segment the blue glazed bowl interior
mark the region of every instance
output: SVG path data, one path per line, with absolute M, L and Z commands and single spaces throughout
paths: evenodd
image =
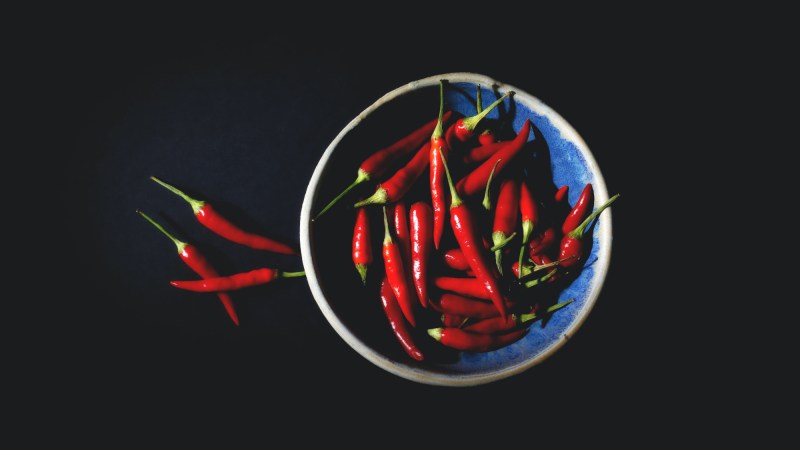
M 528 335 L 511 345 L 486 353 L 459 352 L 446 348 L 427 335 L 427 328 L 441 326 L 436 313 L 426 314 L 414 331 L 417 343 L 425 354 L 425 361 L 418 362 L 407 356 L 393 335 L 380 304 L 379 283 L 384 272 L 381 249 L 384 234 L 381 207 L 374 205 L 367 206 L 371 225 L 374 263 L 369 267 L 366 286 L 362 285 L 351 258 L 351 242 L 356 214 L 352 204 L 374 192 L 378 181 L 364 182 L 316 221 L 311 220 L 327 203 L 354 180 L 360 163 L 373 152 L 391 143 L 437 115 L 439 106 L 439 79 L 446 79 L 444 108 L 464 117 L 476 114 L 476 87 L 480 84 L 484 108 L 511 89 L 516 93 L 487 116 L 485 122 L 495 128 L 501 139 L 512 139 L 529 118 L 533 127 L 527 146 L 513 163 L 523 165 L 536 195 L 551 197 L 560 186 L 569 185 L 568 203 L 573 206 L 587 182 L 593 184 L 596 206 L 608 199 L 605 183 L 592 155 L 582 138 L 561 116 L 533 96 L 480 74 L 454 73 L 434 76 L 405 85 L 387 94 L 347 125 L 326 150 L 311 180 L 301 215 L 301 245 L 307 278 L 320 309 L 339 335 L 360 354 L 383 369 L 410 380 L 433 385 L 467 386 L 486 383 L 517 374 L 536 365 L 560 348 L 585 320 L 600 292 L 610 260 L 611 235 L 611 209 L 604 211 L 589 231 L 591 235 L 590 253 L 582 270 L 566 280 L 530 289 L 526 295 L 540 296 L 546 304 L 574 299 L 573 303 L 528 327 Z M 427 170 L 407 195 L 407 205 L 416 200 L 430 201 Z M 448 228 L 442 243 L 442 249 L 455 248 L 457 244 Z M 431 296 L 437 296 L 436 290 L 432 287 Z

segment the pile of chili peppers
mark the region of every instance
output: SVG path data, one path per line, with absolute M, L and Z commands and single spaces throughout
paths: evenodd
M 228 315 L 235 325 L 239 326 L 240 322 L 232 298 L 228 292 L 269 283 L 280 278 L 290 278 L 306 276 L 304 271 L 288 272 L 276 268 L 264 267 L 249 271 L 222 276 L 207 258 L 196 246 L 175 237 L 160 224 L 142 211 L 136 210 L 139 214 L 169 238 L 176 246 L 180 257 L 185 264 L 202 278 L 195 280 L 175 280 L 169 282 L 174 287 L 190 291 L 206 293 L 215 293 L 222 303 Z M 151 175 L 151 179 L 183 199 L 190 205 L 198 222 L 218 235 L 228 240 L 254 249 L 289 255 L 299 255 L 298 250 L 283 242 L 243 229 L 220 213 L 209 201 L 194 199 L 181 190 Z
M 529 139 L 534 125 L 527 119 L 517 132 L 501 128 L 510 121 L 487 119 L 488 113 L 505 101 L 513 102 L 513 92 L 506 92 L 484 110 L 481 103 L 481 87 L 477 85 L 476 114 L 468 118 L 444 109 L 444 80 L 439 85 L 439 115 L 395 142 L 371 154 L 358 168 L 356 180 L 318 212 L 315 222 L 360 183 L 375 182 L 372 194 L 352 203 L 355 213 L 352 241 L 352 260 L 362 284 L 379 283 L 381 303 L 391 331 L 409 357 L 423 361 L 426 347 L 438 345 L 458 351 L 487 352 L 511 344 L 523 337 L 536 320 L 545 327 L 548 317 L 574 301 L 557 302 L 559 292 L 581 271 L 591 250 L 590 230 L 599 215 L 619 197 L 618 193 L 596 208 L 592 183 L 586 183 L 575 205 L 568 205 L 568 186 L 556 186 L 541 175 L 550 171 L 530 167 L 533 144 Z M 383 226 L 382 252 L 372 252 L 378 224 Z M 374 267 L 379 254 L 383 263 Z M 428 185 L 421 189 L 411 189 L 419 184 Z

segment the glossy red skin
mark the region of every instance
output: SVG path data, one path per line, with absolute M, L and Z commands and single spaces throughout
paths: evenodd
M 386 181 L 380 184 L 380 188 L 383 188 L 387 194 L 387 203 L 392 203 L 401 200 L 423 173 L 429 166 L 430 148 L 431 142 L 426 142 L 420 148 L 412 159 L 402 168 Z
M 382 307 L 395 336 L 407 354 L 412 358 L 418 361 L 424 360 L 424 355 L 414 342 L 410 331 L 406 325 L 404 314 L 394 294 L 394 292 L 386 276 L 381 280 L 380 295 Z
M 534 226 L 538 224 L 539 220 L 539 211 L 538 204 L 526 182 L 520 182 L 520 212 L 523 222 L 530 221 Z
M 428 304 L 428 283 L 429 263 L 431 254 L 433 247 L 432 214 L 432 209 L 430 205 L 424 202 L 420 201 L 411 205 L 409 213 L 410 219 L 412 277 L 418 297 L 422 306 L 427 308 Z
M 465 202 L 457 206 L 450 209 L 450 223 L 457 242 L 476 277 L 480 281 L 489 297 L 503 317 L 507 314 L 505 303 L 496 274 L 496 269 L 493 262 L 490 262 L 482 237 L 475 227 L 476 222 Z
M 214 278 L 219 277 L 219 273 L 210 263 L 204 255 L 194 246 L 190 244 L 186 244 L 181 252 L 178 253 L 180 257 L 188 267 L 203 278 Z M 225 292 L 219 292 L 217 294 L 231 320 L 238 326 L 239 322 L 238 315 L 235 310 L 232 298 Z
M 412 326 L 416 326 L 414 314 L 414 305 L 418 301 L 411 295 L 413 295 L 408 284 L 408 276 L 405 270 L 400 247 L 393 241 L 384 241 L 383 246 L 383 256 L 386 276 L 394 292 L 395 296 L 406 319 Z
M 517 223 L 520 204 L 519 193 L 520 195 L 519 182 L 514 178 L 509 178 L 502 181 L 498 195 L 495 211 L 493 227 L 493 232 L 502 232 L 506 237 L 514 232 Z
M 366 266 L 373 262 L 373 251 L 371 241 L 371 237 L 368 214 L 365 208 L 358 208 L 352 242 L 352 259 L 354 264 Z
M 533 257 L 534 256 L 543 254 L 555 246 L 558 241 L 558 234 L 556 229 L 554 226 L 550 226 L 530 241 L 528 245 L 530 249 L 529 256 Z
M 560 243 L 559 254 L 558 259 L 572 257 L 559 263 L 560 268 L 568 269 L 577 266 L 582 260 L 584 256 L 585 242 L 585 236 L 578 238 L 572 237 L 568 235 L 564 235 Z
M 439 276 L 434 278 L 434 284 L 437 288 L 478 299 L 491 300 L 485 286 L 482 281 L 474 277 L 459 277 Z
M 399 247 L 402 255 L 404 268 L 406 273 L 410 273 L 411 267 L 411 238 L 409 228 L 407 205 L 403 201 L 399 201 L 392 206 L 392 218 L 395 230 L 396 245 Z
M 445 171 L 442 159 L 442 153 L 447 159 L 449 150 L 445 139 L 432 137 L 431 142 L 429 158 L 430 168 L 430 185 L 433 215 L 433 235 L 434 247 L 438 250 L 443 233 L 446 220 L 447 211 L 446 194 L 447 185 Z
M 450 293 L 445 293 L 440 296 L 436 309 L 445 314 L 449 314 L 475 318 L 486 318 L 499 316 L 497 309 L 489 302 L 471 298 L 456 294 Z
M 484 334 L 488 334 L 501 333 L 512 330 L 518 326 L 518 324 L 516 316 L 508 315 L 510 316 L 503 317 L 499 316 L 480 320 L 469 324 L 463 327 L 464 330 L 475 333 Z
M 540 265 L 549 264 L 553 262 L 551 258 L 544 254 L 539 254 L 541 255 L 536 255 L 531 257 L 531 258 L 535 264 Z M 547 279 L 546 283 L 552 283 L 556 281 L 559 277 L 563 270 L 557 270 L 551 277 Z M 558 264 L 563 267 L 563 262 Z
M 446 251 L 443 256 L 446 265 L 452 269 L 459 271 L 465 271 L 470 270 L 469 264 L 460 248 L 455 248 Z
M 496 138 L 493 132 L 489 131 L 481 133 L 478 137 L 478 140 L 479 144 L 483 145 L 487 145 L 496 142 Z
M 456 188 L 458 193 L 465 196 L 471 196 L 477 193 L 483 193 L 485 189 L 490 174 L 495 166 L 496 160 L 501 159 L 497 165 L 494 173 L 494 177 L 498 177 L 507 166 L 512 163 L 515 156 L 524 148 L 530 133 L 531 123 L 529 119 L 527 119 L 520 131 L 514 139 L 493 154 L 491 158 L 485 161 L 458 182 Z
M 459 328 L 444 328 L 441 333 L 441 337 L 440 342 L 444 345 L 461 351 L 482 352 L 487 352 L 510 344 L 522 338 L 526 334 L 526 329 L 521 329 L 504 334 L 493 335 L 473 333 Z
M 561 230 L 564 236 L 579 226 L 583 221 L 591 212 L 594 205 L 594 195 L 592 183 L 587 183 L 584 188 L 575 204 L 563 222 Z
M 195 216 L 199 222 L 212 231 L 229 240 L 255 249 L 270 251 L 283 254 L 288 254 L 293 255 L 298 254 L 297 250 L 286 244 L 242 229 L 218 213 L 209 202 L 205 202 L 205 204 L 200 208 Z
M 500 142 L 492 142 L 475 147 L 467 151 L 463 159 L 464 164 L 469 164 L 479 162 L 483 162 L 488 159 L 500 149 L 512 141 L 502 141 Z
M 554 196 L 555 201 L 560 203 L 566 199 L 568 194 L 569 186 L 565 185 L 560 188 L 557 191 Z
M 372 178 L 378 178 L 388 171 L 396 160 L 419 148 L 430 136 L 435 128 L 438 121 L 438 116 L 434 119 L 395 142 L 391 145 L 375 152 L 362 162 L 360 169 L 368 174 Z M 450 110 L 443 114 L 442 120 L 443 124 L 448 121 L 452 114 Z
M 249 271 L 226 276 L 211 277 L 200 280 L 170 281 L 170 284 L 175 287 L 196 292 L 214 292 L 235 290 L 269 283 L 277 278 L 279 271 L 271 268 L 260 268 Z

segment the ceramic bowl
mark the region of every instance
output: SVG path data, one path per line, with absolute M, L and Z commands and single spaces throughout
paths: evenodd
M 311 291 L 322 313 L 336 332 L 352 349 L 377 366 L 393 374 L 415 382 L 446 386 L 470 386 L 488 383 L 519 374 L 536 366 L 562 347 L 586 320 L 601 291 L 610 263 L 612 236 L 611 209 L 604 210 L 590 230 L 590 253 L 580 273 L 559 285 L 557 291 L 542 291 L 554 301 L 575 300 L 543 321 L 531 324 L 528 333 L 513 344 L 488 352 L 462 352 L 445 349 L 422 329 L 414 329 L 416 340 L 425 353 L 424 361 L 416 361 L 407 355 L 394 337 L 380 303 L 379 284 L 384 271 L 381 248 L 384 233 L 381 207 L 370 205 L 374 262 L 367 271 L 367 284 L 363 285 L 351 259 L 351 247 L 355 217 L 354 202 L 375 192 L 376 181 L 362 183 L 322 216 L 312 220 L 329 201 L 355 180 L 359 165 L 367 156 L 439 114 L 439 80 L 445 80 L 445 109 L 469 117 L 476 113 L 476 88 L 480 86 L 484 107 L 510 90 L 515 93 L 484 119 L 515 134 L 529 118 L 534 126 L 529 139 L 532 149 L 527 157 L 534 158 L 542 173 L 533 174 L 547 180 L 551 187 L 569 186 L 568 205 L 574 205 L 584 186 L 593 183 L 596 207 L 608 199 L 606 184 L 594 157 L 577 131 L 560 115 L 533 95 L 484 75 L 473 73 L 445 73 L 414 81 L 386 93 L 346 125 L 325 150 L 308 185 L 301 212 L 300 241 L 304 268 Z M 426 170 L 420 183 L 423 195 L 428 174 Z M 432 326 L 418 323 L 417 328 Z

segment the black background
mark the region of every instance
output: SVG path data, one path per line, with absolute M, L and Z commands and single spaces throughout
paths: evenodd
M 91 420 L 125 436 L 175 430 L 178 424 L 224 434 L 282 433 L 281 423 L 339 427 L 343 436 L 375 422 L 406 437 L 421 429 L 463 437 L 479 431 L 523 435 L 566 425 L 587 425 L 624 439 L 626 426 L 662 434 L 664 408 L 682 407 L 684 428 L 698 425 L 683 408 L 690 356 L 667 334 L 677 334 L 663 318 L 674 287 L 653 274 L 668 262 L 651 260 L 653 246 L 670 246 L 669 237 L 654 241 L 667 175 L 676 167 L 692 172 L 671 158 L 687 134 L 675 135 L 675 105 L 690 97 L 684 82 L 702 57 L 683 53 L 684 46 L 670 39 L 661 21 L 596 20 L 588 10 L 578 21 L 537 15 L 531 24 L 522 18 L 506 12 L 474 21 L 472 15 L 441 20 L 433 14 L 415 15 L 394 26 L 381 21 L 311 21 L 296 15 L 241 15 L 198 19 L 192 15 L 128 14 L 97 21 L 83 20 L 46 39 L 45 70 L 37 72 L 52 103 L 47 116 L 55 116 L 50 137 L 57 137 L 64 187 L 55 194 L 61 215 L 69 218 L 61 235 L 70 245 L 60 262 L 69 274 L 76 268 L 71 303 L 51 302 L 33 334 L 44 349 L 33 378 L 45 385 L 45 416 L 61 423 L 76 403 L 91 411 Z M 268 255 L 222 241 L 195 222 L 188 205 L 147 178 L 155 175 L 213 203 L 243 224 L 297 244 L 301 202 L 318 158 L 343 126 L 384 93 L 410 81 L 436 74 L 461 71 L 481 73 L 525 90 L 558 111 L 583 137 L 602 169 L 610 194 L 622 193 L 614 208 L 612 266 L 594 310 L 574 338 L 547 361 L 518 376 L 473 388 L 449 388 L 418 384 L 392 375 L 366 361 L 343 342 L 323 318 L 302 278 L 234 293 L 243 326 L 233 327 L 216 298 L 177 291 L 167 281 L 193 277 L 177 256 L 174 245 L 134 212 L 141 208 L 182 239 L 198 244 L 224 273 L 270 265 L 301 271 L 300 258 Z

